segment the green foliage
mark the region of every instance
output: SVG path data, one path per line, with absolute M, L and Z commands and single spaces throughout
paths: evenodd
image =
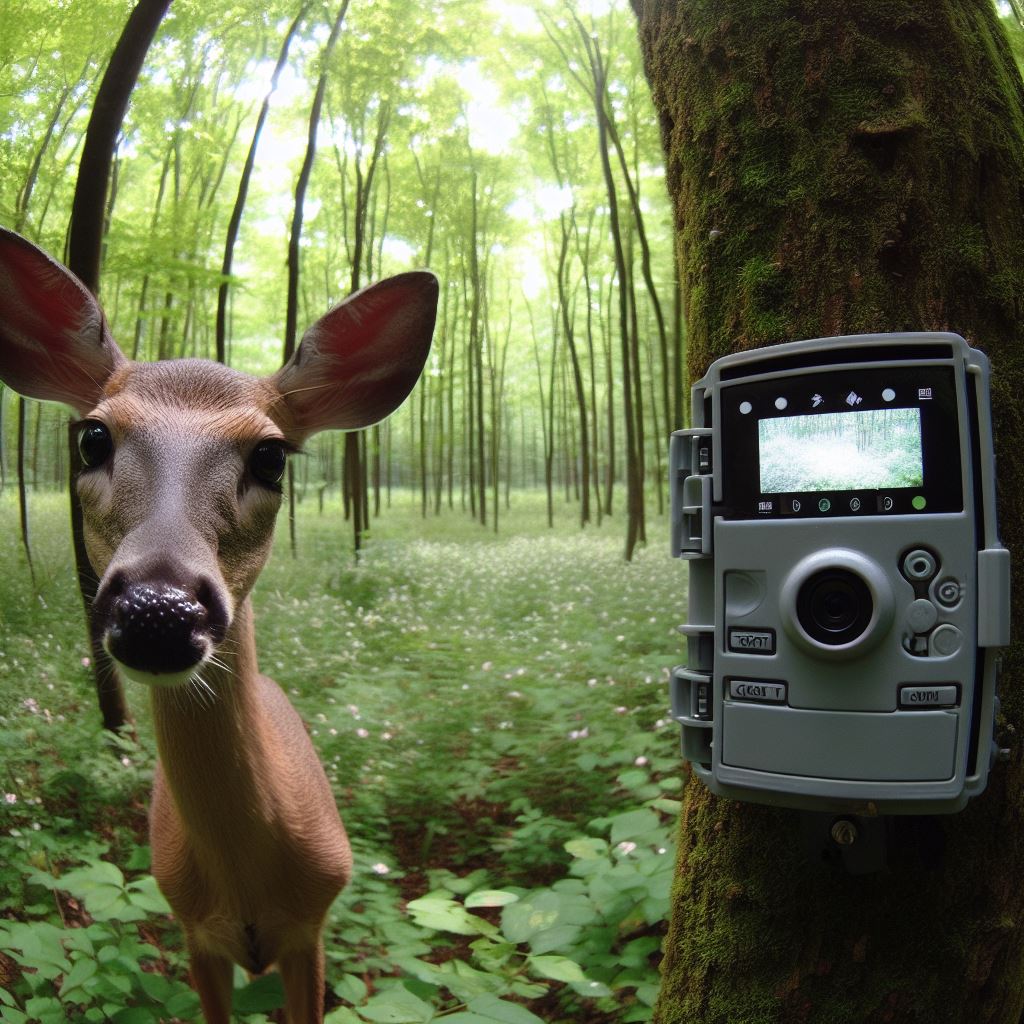
M 614 527 L 585 536 L 546 530 L 541 495 L 526 497 L 508 524 L 518 535 L 502 540 L 481 531 L 468 540 L 459 517 L 422 520 L 412 496 L 396 493 L 394 508 L 374 524 L 372 539 L 356 565 L 344 551 L 336 502 L 299 508 L 299 560 L 279 544 L 255 593 L 261 666 L 284 686 L 311 726 L 352 838 L 356 876 L 331 910 L 326 942 L 332 1024 L 445 1021 L 478 1024 L 649 1020 L 673 859 L 671 833 L 679 787 L 676 727 L 665 719 L 664 671 L 677 651 L 672 631 L 681 592 L 675 565 L 655 549 L 624 565 Z M 0 495 L 0 668 L 6 683 L 0 717 L 5 763 L 0 795 L 0 1021 L 194 1021 L 199 1013 L 187 979 L 181 935 L 149 874 L 144 820 L 153 763 L 145 694 L 129 689 L 142 745 L 102 735 L 88 683 L 62 496 L 41 496 L 31 501 L 45 603 L 33 600 L 17 542 L 15 502 Z M 277 974 L 248 981 L 238 972 L 235 1017 L 250 1024 L 272 1019 L 283 998 Z

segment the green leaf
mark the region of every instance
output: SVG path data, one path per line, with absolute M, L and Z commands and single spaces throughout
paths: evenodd
M 464 905 L 468 910 L 480 907 L 501 907 L 518 901 L 520 897 L 516 894 L 501 890 L 480 890 L 466 897 Z
M 436 897 L 426 897 L 408 902 L 407 908 L 412 914 L 413 918 L 418 925 L 438 931 L 447 931 L 463 935 L 474 935 L 486 932 L 493 927 L 481 919 L 469 914 L 464 907 L 453 900 Z
M 160 974 L 141 971 L 136 976 L 139 985 L 146 995 L 155 1002 L 163 1004 L 174 990 L 174 984 L 167 978 Z
M 143 1007 L 127 1007 L 126 1009 L 118 1011 L 111 1019 L 115 1024 L 157 1024 L 159 1018 L 155 1017 L 153 1010 L 147 1010 Z
M 424 1024 L 434 1016 L 434 1008 L 420 999 L 402 985 L 375 996 L 363 1006 L 357 1008 L 357 1013 L 363 1018 L 376 1024 Z
M 490 1024 L 495 1021 L 504 1024 L 544 1024 L 543 1020 L 523 1006 L 500 999 L 492 995 L 486 995 L 473 1000 L 468 1004 L 468 1011 L 478 1015 Z
M 235 991 L 233 995 L 233 1009 L 238 1013 L 252 1013 L 267 1012 L 284 1006 L 284 992 L 280 974 L 274 972 L 257 978 L 243 988 Z
M 542 892 L 536 895 L 505 907 L 502 913 L 502 932 L 507 939 L 515 943 L 528 941 L 536 934 L 553 926 L 559 917 L 560 897 L 554 892 Z
M 581 982 L 571 983 L 572 989 L 582 996 L 589 998 L 600 998 L 613 995 L 613 990 L 603 983 L 590 979 Z
M 111 1020 L 114 1024 L 156 1024 L 158 1018 L 154 1016 L 154 1012 L 148 1009 L 139 1007 L 129 1007 L 121 1010 L 114 1014 Z
M 349 1003 L 360 1003 L 366 998 L 368 991 L 365 982 L 355 974 L 344 974 L 337 984 L 333 988 L 334 993 L 341 999 Z
M 565 957 L 549 955 L 536 955 L 529 958 L 529 966 L 537 973 L 544 977 L 563 982 L 580 982 L 586 980 L 582 968 L 575 962 Z
M 674 817 L 678 816 L 681 812 L 682 808 L 682 801 L 665 797 L 654 800 L 650 806 Z
M 611 843 L 614 845 L 620 842 L 642 836 L 660 827 L 660 820 L 655 812 L 642 808 L 617 815 L 611 819 Z
M 601 858 L 607 855 L 608 843 L 603 839 L 596 837 L 585 837 L 568 841 L 564 845 L 564 849 L 575 858 L 588 860 Z
M 194 990 L 180 984 L 178 993 L 167 1000 L 164 1006 L 167 1016 L 171 1018 L 178 1018 L 184 1020 L 198 1020 L 200 1008 L 198 997 Z
M 353 1010 L 347 1007 L 337 1007 L 326 1015 L 324 1019 L 324 1024 L 360 1024 L 360 1019 Z
M 58 994 L 63 998 L 68 992 L 79 987 L 96 974 L 98 966 L 96 961 L 87 957 L 83 957 L 75 962 L 72 968 L 65 977 Z
M 150 914 L 170 914 L 172 910 L 158 887 L 156 881 L 152 876 L 146 876 L 129 884 L 128 889 L 130 902 Z

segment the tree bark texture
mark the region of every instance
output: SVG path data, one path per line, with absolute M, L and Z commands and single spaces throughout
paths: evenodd
M 688 334 L 690 380 L 699 378 L 712 360 L 727 353 L 800 338 L 901 330 L 953 330 L 990 355 L 1003 539 L 1013 553 L 1016 594 L 1024 592 L 1021 500 L 1024 495 L 1024 308 L 1024 88 L 990 0 L 787 0 L 771 4 L 734 0 L 633 0 L 666 153 L 667 183 L 674 207 Z M 694 779 L 687 784 L 662 990 L 654 1019 L 661 1024 L 944 1022 L 1018 1024 L 1024 1004 L 1024 824 L 1022 820 L 1022 652 L 1019 640 L 1005 657 L 998 731 L 1010 759 L 994 767 L 987 791 L 957 816 L 893 819 L 887 868 L 860 878 L 803 857 L 796 813 L 716 799 Z M 1018 599 L 1013 636 L 1021 636 Z

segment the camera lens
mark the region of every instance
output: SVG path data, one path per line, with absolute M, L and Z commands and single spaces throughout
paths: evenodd
M 808 635 L 820 643 L 835 646 L 851 643 L 863 634 L 871 622 L 873 607 L 871 592 L 863 579 L 851 571 L 840 568 L 828 568 L 813 574 L 802 585 L 797 596 L 796 609 L 798 620 Z

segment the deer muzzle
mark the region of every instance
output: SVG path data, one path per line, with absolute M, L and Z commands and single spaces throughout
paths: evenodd
M 187 574 L 179 572 L 151 572 L 134 580 L 123 569 L 105 580 L 94 604 L 97 630 L 108 653 L 129 678 L 152 685 L 176 685 L 186 682 L 210 656 L 225 634 L 229 621 L 228 610 L 216 586 L 202 577 L 187 579 Z

